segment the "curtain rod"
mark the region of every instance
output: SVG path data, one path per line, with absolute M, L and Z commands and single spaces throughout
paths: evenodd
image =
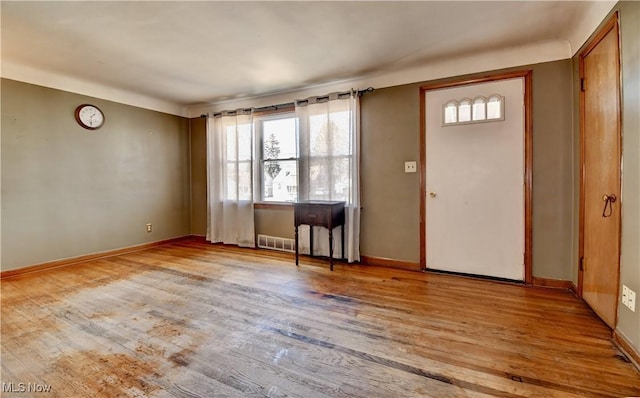
M 256 111 L 276 110 L 282 108 L 294 106 L 297 101 L 293 101 L 295 102 L 291 102 L 273 105 L 256 108 L 245 108 L 239 110 L 248 110 L 252 109 Z M 358 90 L 357 93 L 358 96 L 362 96 L 375 90 L 372 86 L 362 90 Z M 347 95 L 352 93 L 350 91 L 336 93 L 338 97 Z M 314 98 L 323 99 L 329 99 L 329 94 L 324 96 L 319 96 Z M 221 116 L 223 112 L 217 112 L 212 115 L 214 117 Z M 205 118 L 209 116 L 209 113 L 205 114 L 201 114 L 200 117 Z M 309 100 L 301 100 L 298 102 L 304 102 Z M 231 111 L 236 112 L 237 111 Z

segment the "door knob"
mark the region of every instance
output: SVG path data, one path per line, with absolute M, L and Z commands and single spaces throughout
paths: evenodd
M 616 195 L 612 193 L 611 195 L 604 194 L 602 199 L 606 202 L 606 201 L 610 201 L 611 203 L 615 203 L 617 199 Z
M 435 198 L 437 195 L 437 193 L 435 192 L 430 192 L 429 195 L 431 198 Z

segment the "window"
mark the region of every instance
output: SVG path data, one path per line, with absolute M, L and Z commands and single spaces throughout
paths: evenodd
M 460 123 L 467 122 L 471 121 L 471 101 L 468 99 L 463 99 L 460 103 L 458 107 L 458 122 Z
M 351 159 L 350 132 L 351 112 L 347 110 L 336 111 L 309 115 L 309 133 L 308 148 L 304 151 L 308 150 L 308 181 L 304 182 L 309 184 L 305 197 L 311 200 L 341 200 L 348 201 L 350 189 L 350 174 Z
M 503 97 L 496 95 L 489 97 L 487 104 L 487 119 L 499 119 L 503 120 L 504 118 L 503 112 L 504 102 Z
M 458 123 L 457 122 L 457 113 L 458 105 L 457 101 L 450 101 L 445 105 L 444 112 L 444 124 Z
M 286 113 L 273 116 L 268 116 L 256 119 L 256 128 L 259 139 L 259 174 L 261 181 L 256 185 L 261 187 L 260 199 L 264 201 L 276 201 L 285 202 L 296 201 L 298 194 L 298 166 L 299 160 L 298 147 L 297 120 L 294 113 Z
M 252 125 L 248 123 L 239 123 L 224 126 L 225 139 L 226 143 L 226 161 L 227 165 L 226 184 L 226 191 L 225 196 L 227 200 L 252 200 Z
M 485 120 L 486 118 L 486 99 L 483 97 L 479 97 L 474 100 L 473 105 L 473 120 L 476 121 Z
M 359 95 L 354 89 L 347 93 L 335 93 L 270 107 L 243 109 L 218 113 L 207 121 L 207 191 L 208 211 L 207 240 L 255 247 L 254 208 L 269 207 L 266 203 L 324 199 L 345 201 L 345 227 L 344 253 L 350 262 L 359 260 L 359 222 L 360 208 L 358 155 L 360 146 L 359 117 Z M 319 245 L 317 254 L 329 255 L 329 231 L 323 229 L 318 235 L 327 234 L 326 244 Z M 263 204 L 256 207 L 255 200 Z M 303 235 L 303 243 L 309 239 Z M 267 113 L 266 109 L 277 109 Z
M 258 147 L 256 151 L 258 159 L 256 176 L 260 179 L 255 185 L 260 188 L 259 200 L 267 202 L 291 202 L 299 199 L 320 200 L 341 200 L 348 201 L 351 188 L 350 183 L 350 172 L 352 156 L 350 125 L 352 121 L 350 111 L 341 108 L 326 112 L 304 112 L 302 118 L 294 112 L 274 114 L 255 118 L 255 122 Z
M 461 99 L 460 101 L 450 100 L 443 105 L 443 126 L 495 121 L 504 120 L 504 97 L 494 94 L 487 98 L 480 96 L 472 100 L 467 98 Z

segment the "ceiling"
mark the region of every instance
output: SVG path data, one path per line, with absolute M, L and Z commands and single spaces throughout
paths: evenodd
M 568 59 L 581 45 L 616 2 L 544 1 L 445 1 L 265 2 L 172 1 L 168 2 L 134 1 L 61 1 L 27 2 L 2 0 L 1 5 L 1 51 L 3 76 L 61 88 L 69 87 L 69 91 L 95 93 L 90 88 L 100 87 L 106 99 L 123 93 L 181 107 L 215 103 L 288 91 L 336 82 L 381 75 L 451 59 L 534 43 L 561 43 Z

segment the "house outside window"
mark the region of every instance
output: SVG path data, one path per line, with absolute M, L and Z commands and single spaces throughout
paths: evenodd
M 309 136 L 300 136 L 299 120 L 295 112 L 279 113 L 255 117 L 257 165 L 256 175 L 259 180 L 255 184 L 261 192 L 255 197 L 264 202 L 293 202 L 300 199 L 321 200 L 347 200 L 350 191 L 349 172 L 351 166 L 352 154 L 349 128 L 350 116 L 349 111 L 338 111 L 327 114 L 309 115 Z
M 258 151 L 258 174 L 260 181 L 256 186 L 260 187 L 260 201 L 287 202 L 296 201 L 298 194 L 298 169 L 299 159 L 297 125 L 297 120 L 293 112 L 257 118 L 255 123 L 259 146 Z

